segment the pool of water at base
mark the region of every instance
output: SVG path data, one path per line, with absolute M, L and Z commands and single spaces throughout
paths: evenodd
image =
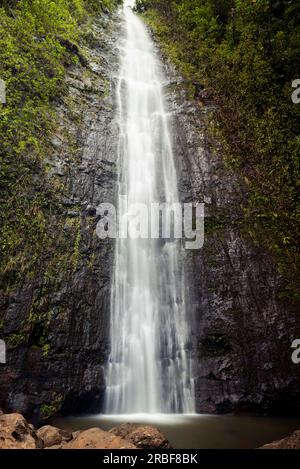
M 116 426 L 126 422 L 142 424 L 153 425 L 165 434 L 171 443 L 174 449 L 247 449 L 256 448 L 287 436 L 300 427 L 300 418 L 269 417 L 250 415 L 208 415 L 204 414 L 190 415 L 148 414 L 127 414 L 125 415 L 99 415 L 76 417 L 57 418 L 52 423 L 63 429 L 74 431 L 97 427 L 107 431 Z

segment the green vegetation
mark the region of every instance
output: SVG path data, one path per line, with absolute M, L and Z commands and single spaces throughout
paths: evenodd
M 299 228 L 300 211 L 299 204 L 300 106 L 292 103 L 292 81 L 300 77 L 300 2 L 293 0 L 138 0 L 136 9 L 142 13 L 161 42 L 163 51 L 172 59 L 186 79 L 190 96 L 197 98 L 197 90 L 204 86 L 217 106 L 214 116 L 214 131 L 222 144 L 227 164 L 239 172 L 248 189 L 248 200 L 244 207 L 244 231 L 252 237 L 257 244 L 267 247 L 275 258 L 283 279 L 280 297 L 295 305 L 300 301 L 299 284 L 300 277 Z
M 8 336 L 8 342 L 10 346 L 14 348 L 17 347 L 22 344 L 26 342 L 26 336 L 23 334 L 12 334 Z
M 209 216 L 205 217 L 205 231 L 206 235 L 208 235 L 216 231 L 228 226 L 229 221 L 228 221 L 227 217 L 221 215 L 221 214 L 217 214 L 213 216 Z
M 46 420 L 54 415 L 60 410 L 63 400 L 63 396 L 59 394 L 55 394 L 53 397 L 53 401 L 49 404 L 42 404 L 40 407 L 40 416 L 42 420 Z
M 70 99 L 67 95 L 68 90 L 64 77 L 69 66 L 87 62 L 80 48 L 93 36 L 91 23 L 105 11 L 114 8 L 120 0 L 0 0 L 0 78 L 6 82 L 6 104 L 0 104 L 0 133 L 1 137 L 0 154 L 0 253 L 1 303 L 5 304 L 7 296 L 22 284 L 39 281 L 34 290 L 31 309 L 28 313 L 28 318 L 17 333 L 9 336 L 9 342 L 13 347 L 22 344 L 30 336 L 30 345 L 39 346 L 46 356 L 50 349 L 47 340 L 47 330 L 51 314 L 51 295 L 69 268 L 76 270 L 80 257 L 80 218 L 69 226 L 65 226 L 65 210 L 61 202 L 65 187 L 58 178 L 48 178 L 49 166 L 47 162 L 53 153 L 51 137 L 59 125 L 55 110 L 61 99 L 67 104 Z M 71 135 L 63 135 L 68 152 L 76 153 L 76 143 Z M 77 122 L 81 118 L 75 115 Z

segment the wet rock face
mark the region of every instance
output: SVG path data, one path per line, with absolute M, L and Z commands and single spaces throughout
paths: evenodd
M 36 346 L 36 339 L 42 336 L 42 326 L 38 321 L 32 331 L 20 333 L 30 317 L 36 296 L 43 297 L 48 281 L 43 276 L 21 283 L 17 291 L 10 294 L 5 309 L 3 336 L 15 339 L 7 348 L 7 365 L 0 365 L 0 406 L 7 411 L 19 411 L 34 420 L 48 417 L 58 410 L 66 414 L 100 411 L 105 389 L 105 370 L 108 354 L 110 288 L 115 242 L 99 240 L 96 235 L 97 207 L 101 202 L 116 201 L 118 127 L 115 119 L 114 78 L 118 65 L 117 39 L 120 31 L 119 18 L 106 18 L 106 28 L 95 29 L 95 46 L 86 51 L 88 64 L 72 66 L 68 74 L 69 95 L 58 106 L 60 124 L 52 138 L 53 151 L 48 161 L 50 180 L 64 188 L 61 200 L 65 240 L 75 228 L 81 240 L 77 255 L 58 276 L 57 283 L 51 292 L 47 311 L 47 328 L 46 347 Z M 198 99 L 202 100 L 202 106 L 188 100 L 183 90 L 183 84 L 168 64 L 166 91 L 172 117 L 174 142 L 182 201 L 197 201 L 206 203 L 207 222 L 205 246 L 202 250 L 186 252 L 186 267 L 192 326 L 193 352 L 197 366 L 196 375 L 197 410 L 203 412 L 225 412 L 235 410 L 249 410 L 287 413 L 299 411 L 299 368 L 291 363 L 291 341 L 299 336 L 300 327 L 299 320 L 275 299 L 280 280 L 269 255 L 253 245 L 251 241 L 241 235 L 234 222 L 240 219 L 240 205 L 247 195 L 245 189 L 233 172 L 225 168 L 219 146 L 211 140 L 204 123 L 211 106 L 205 90 L 199 90 Z M 73 137 L 73 151 L 66 141 L 65 131 Z
M 96 210 L 99 203 L 116 203 L 118 125 L 116 121 L 115 82 L 114 77 L 118 68 L 117 39 L 119 35 L 119 18 L 117 13 L 112 17 L 103 17 L 100 24 L 93 29 L 94 45 L 84 51 L 88 63 L 70 66 L 67 76 L 68 93 L 57 106 L 59 121 L 51 142 L 53 150 L 48 159 L 50 183 L 60 185 L 61 220 L 62 226 L 60 232 L 53 231 L 53 236 L 59 236 L 59 244 L 65 243 L 67 248 L 60 253 L 62 268 L 56 278 L 48 280 L 42 271 L 40 277 L 22 283 L 18 289 L 10 295 L 5 313 L 3 334 L 7 341 L 7 364 L 0 367 L 0 406 L 6 411 L 19 411 L 34 421 L 50 416 L 59 410 L 63 413 L 99 411 L 102 404 L 105 386 L 105 369 L 109 348 L 108 339 L 109 323 L 110 287 L 114 257 L 114 241 L 99 239 L 96 234 L 96 227 L 99 220 Z M 47 303 L 46 322 L 44 316 L 28 331 L 24 326 L 30 319 L 36 299 L 41 302 L 44 298 Z M 16 337 L 19 343 L 10 343 L 10 337 Z M 73 236 L 73 246 L 69 248 L 68 239 Z M 39 340 L 45 334 L 45 347 Z M 50 292 L 49 282 L 55 283 Z
M 291 358 L 291 342 L 299 336 L 300 318 L 277 300 L 280 279 L 270 255 L 255 245 L 247 235 L 242 235 L 238 225 L 242 217 L 240 207 L 247 195 L 246 189 L 234 172 L 225 167 L 220 146 L 211 137 L 206 126 L 207 116 L 213 107 L 206 95 L 195 102 L 188 101 L 184 89 L 184 84 L 167 62 L 166 69 L 168 80 L 166 87 L 167 97 L 172 117 L 174 146 L 177 160 L 181 197 L 182 201 L 197 201 L 205 204 L 206 217 L 205 226 L 205 243 L 202 250 L 186 252 L 186 267 L 193 338 L 193 349 L 196 365 L 196 388 L 197 408 L 199 412 L 224 412 L 250 410 L 259 412 L 292 413 L 300 411 L 299 389 L 300 367 L 293 364 Z

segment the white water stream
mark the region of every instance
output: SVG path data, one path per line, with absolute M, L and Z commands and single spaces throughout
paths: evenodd
M 105 412 L 111 414 L 156 413 L 191 413 L 195 412 L 192 361 L 189 355 L 189 330 L 186 312 L 184 273 L 181 264 L 181 242 L 172 240 L 138 239 L 118 239 L 117 243 L 111 303 L 111 350 L 108 368 Z M 128 204 L 144 203 L 148 208 L 154 202 L 178 203 L 179 199 L 171 138 L 163 96 L 163 79 L 152 41 L 144 24 L 130 8 L 134 2 L 125 0 L 124 12 L 125 22 L 125 36 L 120 47 L 120 69 L 117 94 L 118 99 L 120 132 L 119 153 L 119 214 L 123 215 L 126 209 L 121 202 L 121 196 L 128 195 Z

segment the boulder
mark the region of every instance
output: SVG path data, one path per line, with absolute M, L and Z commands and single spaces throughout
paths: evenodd
M 4 414 L 0 416 L 0 449 L 43 449 L 43 441 L 39 438 L 34 429 L 32 425 L 28 424 L 28 423 L 22 415 L 15 413 L 10 414 Z
M 106 432 L 98 428 L 93 428 L 82 432 L 71 441 L 61 446 L 62 449 L 137 449 L 135 445 L 128 441 L 112 434 L 113 433 Z
M 298 430 L 294 432 L 289 436 L 285 438 L 265 445 L 260 448 L 261 449 L 300 449 L 300 430 Z
M 36 431 L 38 437 L 43 440 L 44 446 L 45 447 L 50 447 L 55 445 L 59 445 L 63 443 L 69 442 L 72 438 L 72 434 L 64 430 L 48 425 L 46 425 L 37 430 L 37 433 Z
M 127 440 L 133 443 L 137 448 L 146 450 L 151 449 L 171 449 L 172 447 L 170 443 L 164 435 L 156 428 L 152 426 L 145 426 L 136 424 L 126 423 L 113 428 L 110 431 L 110 433 Z

